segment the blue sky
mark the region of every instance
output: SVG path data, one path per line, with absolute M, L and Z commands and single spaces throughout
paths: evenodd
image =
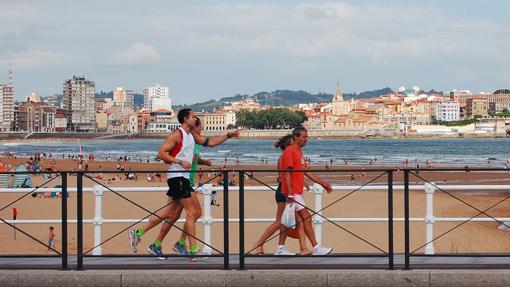
M 373 0 L 313 1 L 81 1 L 48 0 L 44 1 L 0 1 L 0 82 L 6 82 L 9 68 L 13 68 L 16 98 L 20 100 L 33 90 L 44 96 L 61 93 L 63 81 L 75 75 L 84 75 L 95 82 L 97 90 L 109 91 L 120 85 L 139 92 L 146 86 L 156 83 L 169 86 L 174 103 L 181 104 L 228 96 L 280 89 L 332 92 L 339 81 L 344 92 L 359 92 L 379 88 L 417 85 L 423 88 L 440 90 L 467 89 L 476 92 L 510 87 L 510 1 L 451 0 L 447 1 L 377 1 Z

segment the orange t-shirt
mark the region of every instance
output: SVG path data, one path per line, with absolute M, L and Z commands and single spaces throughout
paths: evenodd
M 303 160 L 303 154 L 301 150 L 296 148 L 291 145 L 282 153 L 280 160 L 280 169 L 283 170 L 289 169 L 296 170 L 305 170 L 305 166 Z M 282 194 L 289 194 L 289 192 L 283 176 L 290 176 L 291 184 L 292 194 L 303 194 L 304 184 L 304 172 L 286 172 L 280 174 L 282 186 Z

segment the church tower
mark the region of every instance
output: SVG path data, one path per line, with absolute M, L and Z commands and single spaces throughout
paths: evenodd
M 338 83 L 337 82 L 337 87 L 333 98 L 332 105 L 332 114 L 335 115 L 344 115 L 349 114 L 350 111 L 349 104 L 343 100 L 343 96 Z
M 337 83 L 337 88 L 336 88 L 333 100 L 333 102 L 342 102 L 343 100 L 343 96 L 339 86 L 339 83 Z

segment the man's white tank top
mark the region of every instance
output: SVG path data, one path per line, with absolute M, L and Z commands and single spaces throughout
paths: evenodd
M 193 154 L 195 142 L 192 132 L 188 133 L 181 127 L 179 127 L 179 131 L 181 134 L 181 141 L 170 151 L 170 155 L 175 158 L 179 160 L 186 161 L 192 164 L 193 160 Z M 189 179 L 190 172 L 178 173 L 180 172 L 173 172 L 171 173 L 167 173 L 167 178 L 183 177 Z M 185 170 L 181 165 L 172 163 L 168 168 L 169 171 L 183 171 Z

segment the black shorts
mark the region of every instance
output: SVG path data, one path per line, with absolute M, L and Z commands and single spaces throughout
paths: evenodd
M 287 199 L 281 192 L 281 185 L 279 182 L 277 189 L 277 191 L 275 193 L 275 199 L 276 203 L 286 202 L 287 200 Z
M 177 177 L 173 178 L 167 179 L 167 183 L 169 187 L 167 194 L 169 196 L 174 200 L 178 200 L 191 197 L 191 193 L 193 190 L 190 184 L 189 179 L 182 177 Z

